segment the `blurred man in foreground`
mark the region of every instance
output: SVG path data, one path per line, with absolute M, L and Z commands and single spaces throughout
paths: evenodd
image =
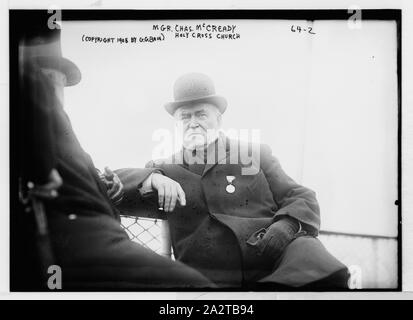
M 107 194 L 115 196 L 99 176 L 90 157 L 81 147 L 72 128 L 68 117 L 63 109 L 64 101 L 63 97 L 64 87 L 75 85 L 80 81 L 81 75 L 76 65 L 61 56 L 59 29 L 46 30 L 24 39 L 20 48 L 21 61 L 19 125 L 21 132 L 19 167 L 19 173 L 23 194 L 28 190 L 35 202 L 31 212 L 11 212 L 19 217 L 14 225 L 13 234 L 29 219 L 29 214 L 39 214 L 39 209 L 45 208 L 46 220 L 42 218 L 42 209 L 37 224 L 43 237 L 48 224 L 48 239 L 39 245 L 40 259 L 45 258 L 62 269 L 62 290 L 141 290 L 145 289 L 207 287 L 213 286 L 206 278 L 192 268 L 159 255 L 130 240 L 120 224 L 119 213 L 112 204 Z M 20 243 L 34 242 L 25 234 L 20 234 L 20 238 L 15 237 L 12 244 L 12 258 L 14 265 L 23 272 L 12 279 L 12 289 L 22 290 L 47 288 L 44 282 L 39 287 L 27 288 L 27 284 L 21 280 L 26 269 L 28 273 L 36 267 L 25 260 L 32 252 L 24 252 Z M 138 184 L 142 184 L 155 169 L 137 169 Z M 42 260 L 44 268 L 40 271 L 44 277 L 48 267 Z M 109 180 L 113 179 L 107 173 L 105 177 Z M 46 24 L 47 20 L 36 22 Z M 30 211 L 30 206 L 26 206 L 26 211 Z

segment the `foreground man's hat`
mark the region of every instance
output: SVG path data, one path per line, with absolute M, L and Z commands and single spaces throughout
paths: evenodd
M 61 71 L 66 77 L 66 82 L 65 86 L 73 86 L 80 82 L 81 78 L 81 73 L 78 67 L 73 62 L 66 58 L 62 57 L 62 54 L 60 38 L 60 29 L 54 29 L 53 31 L 43 32 L 29 38 L 26 38 L 23 47 L 25 60 L 36 63 L 41 68 L 46 68 Z
M 227 106 L 227 102 L 225 98 L 216 94 L 214 85 L 211 79 L 206 75 L 199 73 L 190 73 L 184 75 L 177 79 L 174 85 L 174 101 L 166 104 L 165 108 L 172 116 L 178 108 L 182 106 L 197 102 L 208 102 L 214 104 L 219 110 L 221 114 L 225 112 Z

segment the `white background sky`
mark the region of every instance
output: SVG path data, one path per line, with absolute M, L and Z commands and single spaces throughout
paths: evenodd
M 395 23 L 364 21 L 361 29 L 351 30 L 345 21 L 318 21 L 313 24 L 303 21 L 248 21 L 236 20 L 207 21 L 94 22 L 64 22 L 62 33 L 63 54 L 78 65 L 82 73 L 82 83 L 66 89 L 66 108 L 82 146 L 93 158 L 97 167 L 109 166 L 114 169 L 127 166 L 141 167 L 151 158 L 153 149 L 159 142 L 152 140 L 152 133 L 159 128 L 173 129 L 172 117 L 163 110 L 163 104 L 173 99 L 172 88 L 175 79 L 184 73 L 195 71 L 206 73 L 214 79 L 217 92 L 228 99 L 228 108 L 223 119 L 225 128 L 260 129 L 262 142 L 269 144 L 287 173 L 297 181 L 315 190 L 321 207 L 322 229 L 329 230 L 395 236 L 397 232 L 397 207 L 393 205 L 397 197 L 397 105 L 396 32 Z M 152 29 L 152 24 L 161 23 L 194 25 L 200 22 L 223 24 L 236 24 L 241 37 L 237 40 L 173 39 L 173 34 L 167 34 L 167 41 L 152 43 L 124 44 L 96 44 L 81 41 L 82 35 L 106 37 L 123 37 L 157 35 Z M 291 25 L 312 26 L 315 35 L 290 32 Z

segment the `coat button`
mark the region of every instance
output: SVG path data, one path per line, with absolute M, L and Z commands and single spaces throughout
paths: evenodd
M 75 214 L 69 214 L 68 217 L 69 220 L 73 220 L 77 219 L 77 215 Z

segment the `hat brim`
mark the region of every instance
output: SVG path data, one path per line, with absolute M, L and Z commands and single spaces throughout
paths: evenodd
M 61 57 L 38 56 L 33 58 L 37 63 L 39 67 L 49 68 L 61 71 L 66 77 L 66 82 L 65 86 L 71 86 L 75 85 L 79 83 L 81 79 L 81 73 L 78 67 L 73 62 L 66 58 Z
M 216 106 L 219 110 L 222 115 L 225 111 L 227 106 L 227 102 L 225 98 L 221 96 L 215 95 L 209 95 L 211 96 L 206 96 L 201 98 L 182 100 L 167 103 L 164 107 L 169 114 L 174 115 L 175 111 L 180 107 L 190 104 L 200 102 L 208 102 Z

